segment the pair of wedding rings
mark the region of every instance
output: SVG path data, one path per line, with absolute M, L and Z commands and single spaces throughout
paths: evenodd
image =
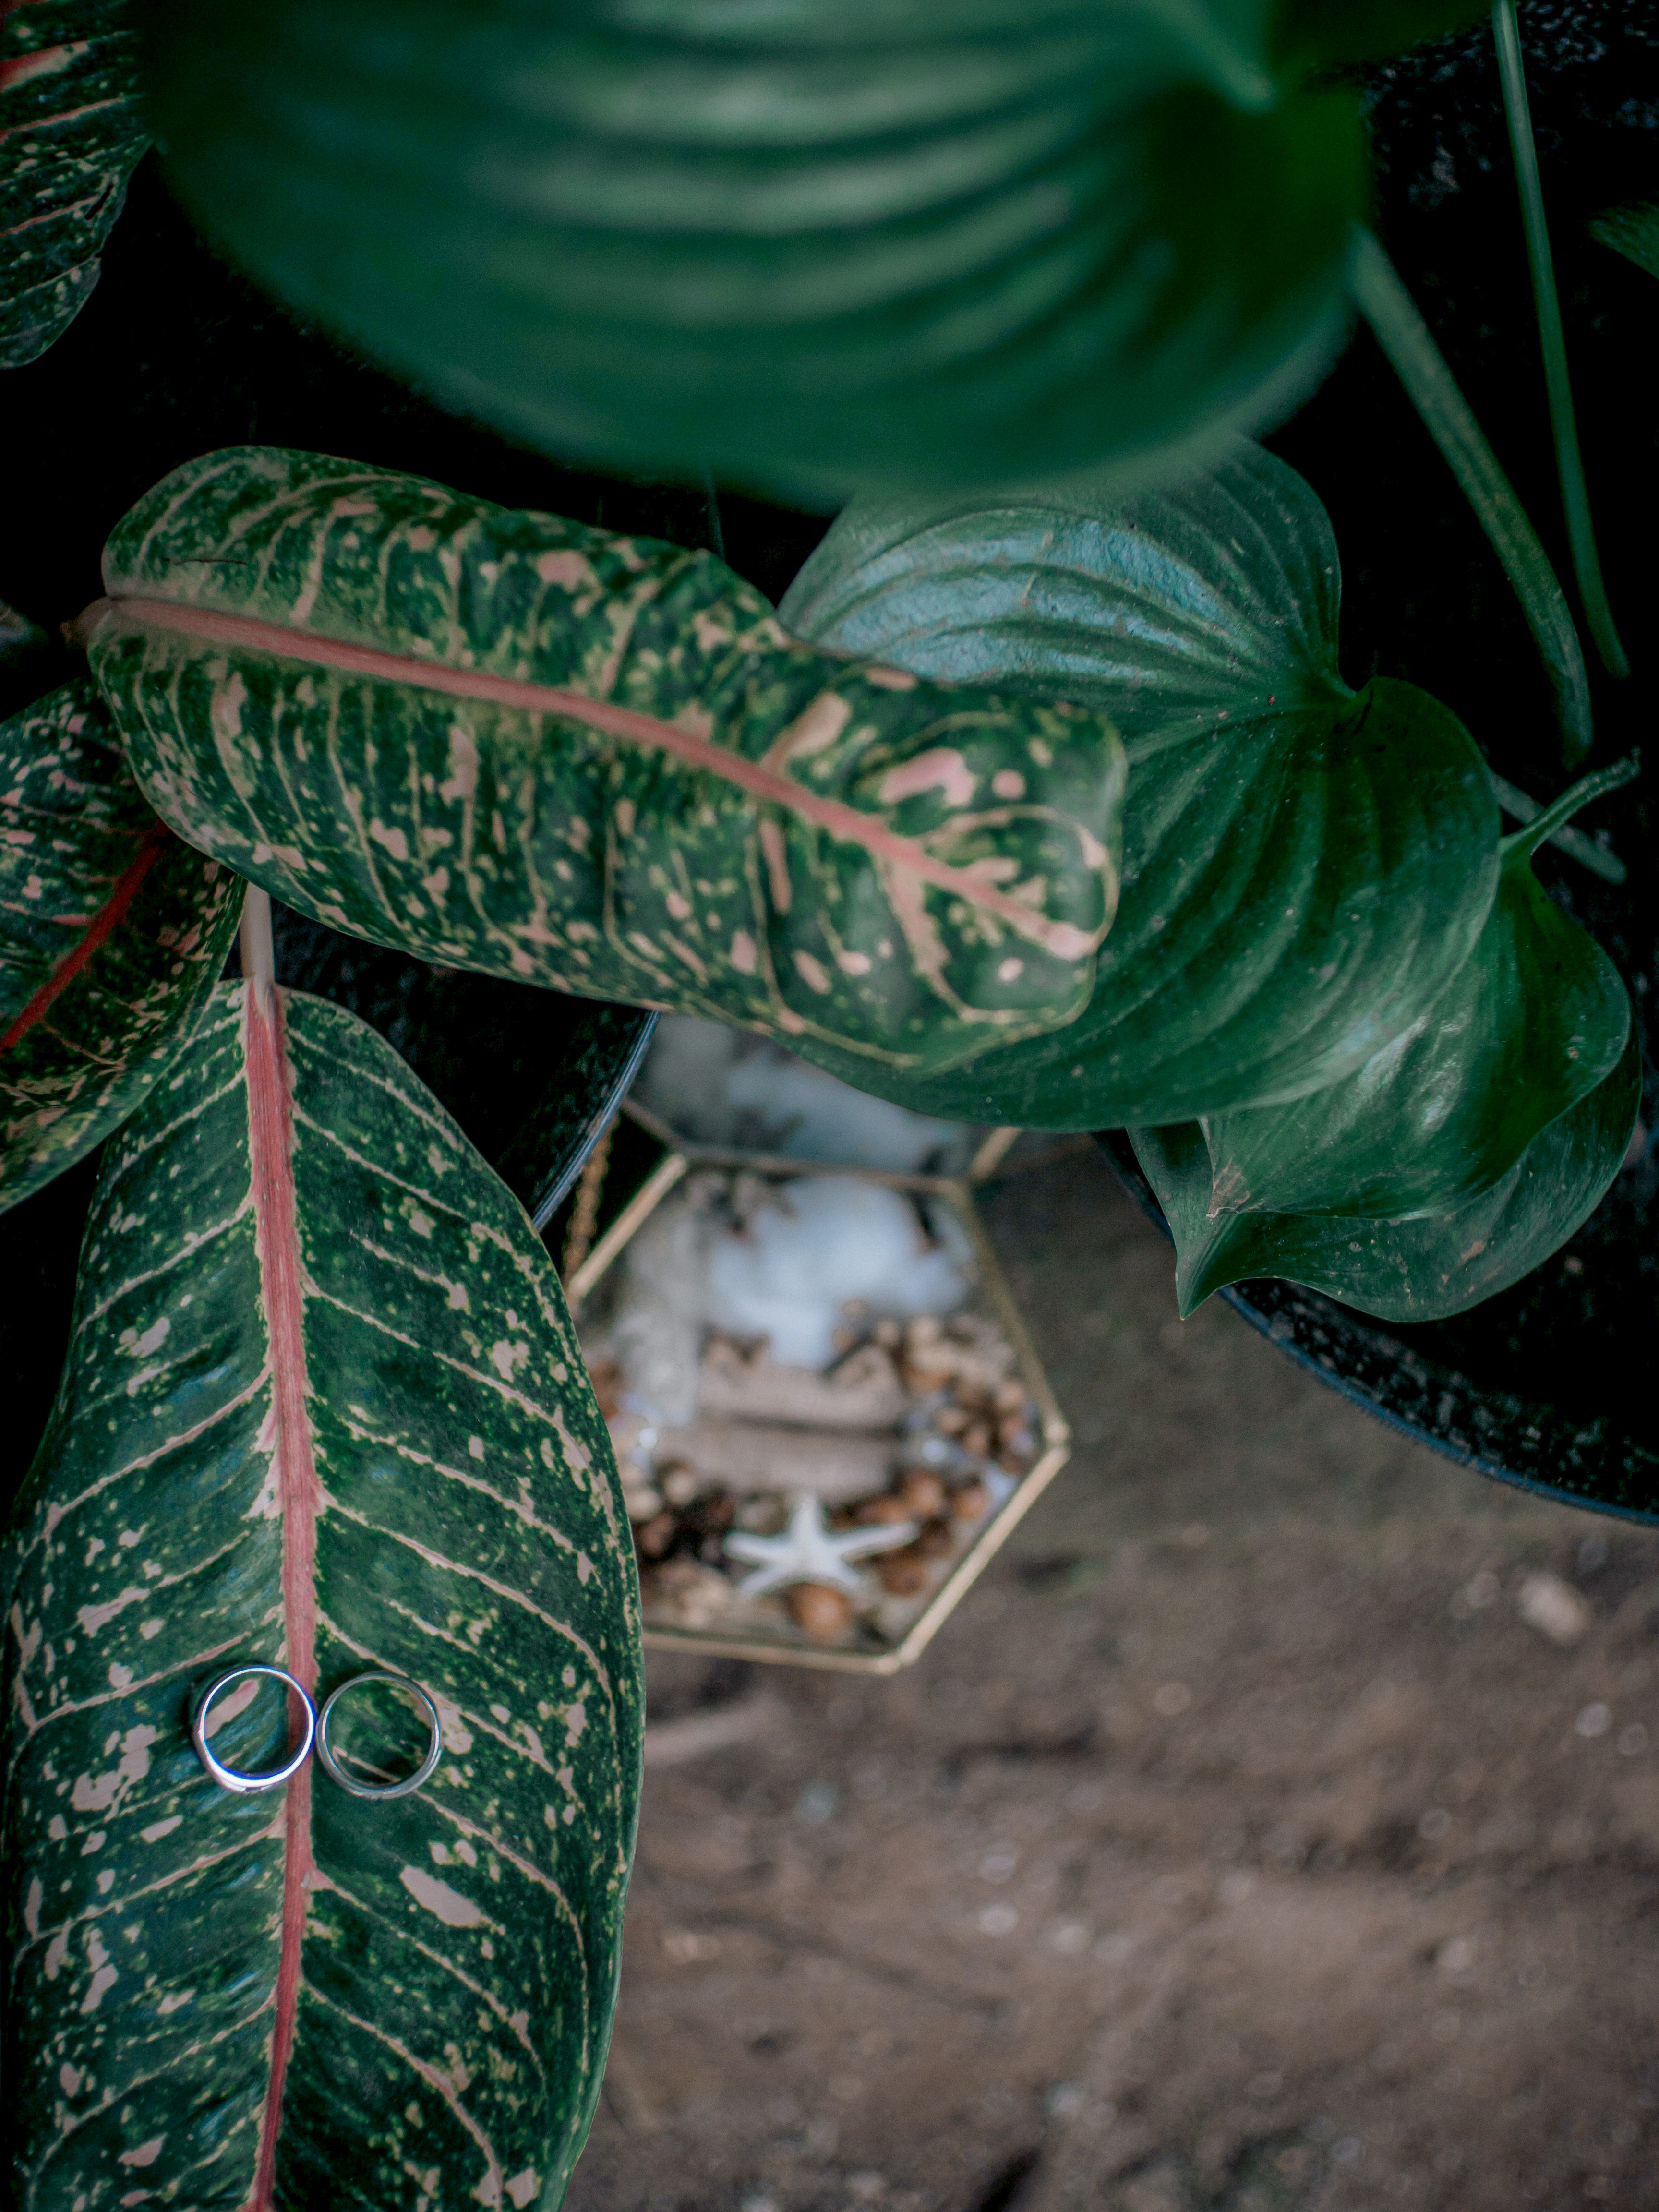
M 191 1717 L 191 1739 L 204 1767 L 220 1787 L 234 1794 L 249 1795 L 276 1789 L 297 1773 L 314 1750 L 325 1772 L 340 1789 L 358 1798 L 385 1801 L 408 1796 L 428 1780 L 438 1765 L 443 1748 L 440 1716 L 434 1700 L 422 1686 L 400 1675 L 379 1670 L 362 1673 L 337 1687 L 319 1710 L 305 1688 L 289 1672 L 275 1665 L 255 1663 L 237 1667 L 216 1678 L 198 1698 Z M 329 1723 L 340 1699 L 349 1692 L 375 1684 L 386 1684 L 417 1698 L 426 1709 L 432 1741 L 420 1766 L 407 1778 L 388 1784 L 368 1784 L 343 1768 L 329 1743 Z M 301 1741 L 281 1766 L 267 1773 L 248 1774 L 228 1766 L 216 1755 L 209 1740 L 209 1717 L 215 1701 L 235 1683 L 266 1676 L 287 1686 L 300 1700 L 303 1716 Z

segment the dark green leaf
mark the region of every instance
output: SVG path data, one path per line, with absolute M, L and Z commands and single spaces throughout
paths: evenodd
M 1659 204 L 1640 204 L 1613 210 L 1590 222 L 1591 234 L 1601 242 L 1618 251 L 1652 275 L 1659 277 Z
M 1097 712 L 941 688 L 805 649 L 784 635 L 769 604 L 709 556 L 490 506 L 421 481 L 317 457 L 246 447 L 186 464 L 120 523 L 105 554 L 109 599 L 90 625 L 90 656 L 148 794 L 180 834 L 315 919 L 420 956 L 592 995 L 714 1014 L 799 1042 L 821 1037 L 878 1066 L 933 1068 L 1070 1019 L 1085 1002 L 1116 898 L 1123 749 Z
M 1465 1310 L 1520 1279 L 1559 1247 L 1585 1220 L 1608 1189 L 1627 1148 L 1640 1099 L 1642 1056 L 1633 1036 L 1613 1073 L 1536 1138 L 1507 1174 L 1482 1196 L 1449 1215 L 1394 1222 L 1329 1215 L 1210 1212 L 1212 1169 L 1199 1123 L 1131 1132 L 1137 1158 L 1160 1200 L 1176 1239 L 1177 1301 L 1183 1317 L 1229 1283 L 1266 1276 L 1285 1277 L 1386 1321 L 1407 1322 L 1438 1320 Z
M 77 314 L 99 278 L 98 253 L 121 208 L 128 177 L 149 143 L 137 107 L 137 40 L 129 0 L 28 0 L 0 11 L 0 252 L 4 257 L 3 289 L 0 289 L 0 368 L 22 366 L 46 350 Z
M 192 1036 L 221 971 L 240 913 L 242 885 L 226 867 L 179 842 L 157 819 L 126 767 L 108 714 L 93 685 L 82 681 L 0 724 L 0 1208 L 15 1203 L 86 1154 L 138 1106 Z
M 455 404 L 546 448 L 695 478 L 704 470 L 812 497 L 863 482 L 955 483 L 1111 463 L 1127 472 L 1291 403 L 1314 380 L 1343 332 L 1350 222 L 1365 199 L 1358 112 L 1348 95 L 1275 91 L 1269 9 L 1249 0 L 946 0 L 936 6 L 831 0 L 734 10 L 673 0 L 633 10 L 542 5 L 483 12 L 463 0 L 303 0 L 228 9 L 215 0 L 170 0 L 157 10 L 153 91 L 177 186 L 197 217 L 264 283 Z
M 1083 701 L 1112 717 L 1128 746 L 1122 900 L 1086 1013 L 1055 1036 L 1014 1046 L 943 1080 L 900 1082 L 803 1041 L 803 1054 L 920 1110 L 951 1117 L 1065 1129 L 1179 1119 L 1228 1106 L 1295 1097 L 1350 1074 L 1413 1024 L 1461 965 L 1490 911 L 1498 875 L 1498 815 L 1480 756 L 1455 718 L 1414 686 L 1379 678 L 1354 696 L 1336 668 L 1339 563 L 1324 509 L 1296 473 L 1257 448 L 1241 445 L 1221 467 L 1178 489 L 1112 500 L 1086 483 L 930 509 L 858 501 L 839 520 L 783 600 L 781 619 L 814 642 L 886 657 L 919 673 Z
M 610 1450 L 550 1261 L 521 1211 L 386 1045 L 344 1011 L 295 994 L 251 1013 L 241 986 L 222 987 L 191 1054 L 111 1146 L 87 1237 L 69 1366 L 12 1542 L 4 1811 L 10 1959 L 8 2147 L 36 2204 L 113 2203 L 125 2189 L 190 2207 L 556 2206 L 598 2095 L 612 2006 L 641 1732 L 636 1582 Z M 229 1797 L 199 1767 L 186 1733 L 191 1697 L 231 1664 L 275 1660 L 321 1691 L 381 1664 L 426 1686 L 444 1716 L 447 1756 L 427 1786 L 391 1803 L 355 1800 L 308 1765 L 276 1797 Z M 219 1755 L 247 1771 L 279 1761 L 277 1713 L 257 1704 L 215 1737 Z
M 1498 896 L 1474 950 L 1449 986 L 1409 1029 L 1353 1075 L 1292 1104 L 1212 1115 L 1203 1121 L 1214 1178 L 1211 1211 L 1330 1214 L 1382 1219 L 1455 1213 L 1499 1182 L 1540 1132 L 1603 1081 L 1621 1058 L 1630 1030 L 1630 1001 L 1616 970 L 1601 948 L 1544 894 L 1528 863 L 1541 831 L 1533 828 L 1505 841 Z
M 1490 7 L 1470 0 L 1286 0 L 1281 17 L 1280 46 L 1288 64 L 1333 64 L 1391 56 L 1490 16 Z

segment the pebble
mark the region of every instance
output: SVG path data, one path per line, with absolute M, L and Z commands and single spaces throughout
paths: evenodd
M 634 1533 L 636 1547 L 642 1557 L 647 1559 L 658 1559 L 665 1557 L 674 1540 L 677 1526 L 675 1516 L 670 1512 L 659 1511 L 643 1522 L 635 1525 Z
M 1564 1648 L 1579 1642 L 1590 1624 L 1590 1609 L 1580 1594 L 1557 1575 L 1540 1571 L 1528 1575 L 1521 1584 L 1516 1598 L 1517 1609 L 1526 1624 Z
M 949 1498 L 945 1485 L 938 1474 L 928 1469 L 911 1468 L 902 1476 L 899 1495 L 908 1516 L 923 1519 L 932 1519 L 947 1510 Z
M 846 1631 L 852 1616 L 852 1602 L 846 1593 L 827 1583 L 801 1583 L 792 1585 L 785 1594 L 785 1606 L 795 1625 L 815 1641 L 834 1641 Z
M 874 1564 L 879 1580 L 889 1595 L 902 1597 L 918 1595 L 926 1587 L 930 1575 L 927 1558 L 918 1543 L 913 1543 L 878 1556 Z

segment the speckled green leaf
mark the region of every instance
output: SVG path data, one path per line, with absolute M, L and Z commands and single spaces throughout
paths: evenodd
M 641 1741 L 636 1581 L 608 1445 L 549 1260 L 521 1211 L 386 1044 L 342 1009 L 293 994 L 250 1010 L 243 985 L 221 988 L 191 1052 L 110 1146 L 86 1237 L 70 1363 L 10 1541 L 3 1817 L 9 1923 L 8 2122 L 20 2209 L 146 2202 L 210 2212 L 556 2207 L 597 2096 L 611 2013 Z M 443 1713 L 446 1755 L 428 1784 L 394 1802 L 357 1801 L 311 1765 L 270 1796 L 231 1797 L 207 1778 L 186 1734 L 191 1696 L 237 1660 L 276 1660 L 320 1691 L 381 1664 L 425 1686 Z M 215 1736 L 218 1753 L 246 1771 L 281 1759 L 277 1713 L 254 1704 Z
M 1210 1212 L 1212 1173 L 1203 1132 L 1197 1122 L 1130 1132 L 1137 1157 L 1163 1207 L 1176 1241 L 1177 1301 L 1183 1317 L 1231 1283 L 1262 1277 L 1286 1277 L 1388 1322 L 1427 1322 L 1460 1313 L 1512 1285 L 1548 1257 L 1583 1223 L 1611 1186 L 1628 1146 L 1641 1096 L 1640 1048 L 1632 1036 L 1613 1073 L 1536 1138 L 1504 1177 L 1479 1198 L 1446 1215 L 1392 1222 L 1356 1216 Z
M 1352 94 L 1275 83 L 1273 0 L 816 0 L 753 7 L 658 0 L 647 8 L 532 4 L 483 10 L 465 0 L 272 0 L 257 8 L 171 0 L 155 8 L 153 93 L 176 187 L 198 219 L 264 283 L 458 405 L 548 448 L 694 477 L 703 469 L 811 496 L 865 483 L 963 483 L 1105 464 L 1144 473 L 1151 458 L 1289 404 L 1316 377 L 1344 331 L 1350 223 L 1365 199 L 1359 118 Z
M 763 599 L 709 556 L 490 506 L 423 482 L 313 456 L 246 447 L 191 462 L 155 489 L 120 523 L 105 554 L 108 599 L 89 623 L 91 659 L 147 793 L 179 833 L 308 915 L 405 951 L 575 992 L 720 1016 L 797 1042 L 822 1038 L 876 1066 L 933 1068 L 1069 1020 L 1089 999 L 1097 946 L 1115 912 L 1123 752 L 1098 712 L 941 687 L 794 644 Z
M 1589 224 L 1591 233 L 1599 241 L 1616 250 L 1654 276 L 1659 276 L 1659 204 L 1637 204 L 1608 210 Z
M 1497 887 L 1498 817 L 1480 754 L 1457 720 L 1415 686 L 1381 678 L 1352 693 L 1337 669 L 1339 567 L 1329 523 L 1314 492 L 1285 464 L 1242 441 L 1222 466 L 1176 489 L 1115 499 L 1088 483 L 928 507 L 858 501 L 840 518 L 780 605 L 781 619 L 814 643 L 886 657 L 919 674 L 1085 702 L 1112 718 L 1129 750 L 1121 902 L 1087 1011 L 1072 1025 L 933 1081 L 857 1079 L 917 1109 L 946 1117 L 1063 1129 L 1182 1119 L 1227 1106 L 1296 1097 L 1351 1074 L 1415 1022 L 1461 965 L 1483 926 Z M 809 1040 L 802 1053 L 849 1077 L 849 1065 Z
M 158 820 L 126 767 L 110 717 L 94 685 L 84 682 L 65 687 L 0 725 L 0 1209 L 19 1201 L 88 1152 L 138 1105 L 191 1038 L 222 969 L 240 910 L 242 884 L 225 866 L 180 843 Z
M 42 354 L 73 320 L 99 279 L 98 253 L 121 208 L 128 177 L 148 144 L 137 98 L 137 36 L 130 0 L 22 0 L 0 9 L 0 368 L 19 367 Z
M 1547 896 L 1528 865 L 1538 842 L 1612 778 L 1590 778 L 1522 831 L 1504 840 L 1498 894 L 1474 949 L 1448 987 L 1415 1024 L 1353 1075 L 1295 1103 L 1206 1117 L 1202 1123 L 1213 1173 L 1211 1211 L 1334 1214 L 1382 1219 L 1455 1213 L 1498 1183 L 1541 1132 L 1601 1083 L 1619 1063 L 1632 1028 L 1629 999 L 1613 963 L 1590 937 Z

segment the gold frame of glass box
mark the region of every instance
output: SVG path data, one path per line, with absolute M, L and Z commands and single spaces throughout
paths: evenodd
M 1013 1348 L 1017 1368 L 1036 1409 L 1042 1449 L 1000 1508 L 992 1512 L 898 1641 L 882 1650 L 846 1650 L 752 1632 L 742 1635 L 710 1629 L 646 1626 L 645 1644 L 752 1661 L 878 1676 L 889 1676 L 915 1663 L 1071 1455 L 1071 1431 L 1059 1408 L 981 1221 L 972 1190 L 995 1172 L 1019 1131 L 989 1131 L 963 1177 L 906 1174 L 686 1143 L 657 1115 L 629 1101 L 621 1110 L 670 1150 L 568 1279 L 565 1288 L 573 1318 L 647 1218 L 695 1166 L 745 1170 L 778 1180 L 823 1172 L 845 1173 L 943 1202 L 957 1214 L 969 1237 L 979 1273 L 974 1304 L 989 1310 Z

